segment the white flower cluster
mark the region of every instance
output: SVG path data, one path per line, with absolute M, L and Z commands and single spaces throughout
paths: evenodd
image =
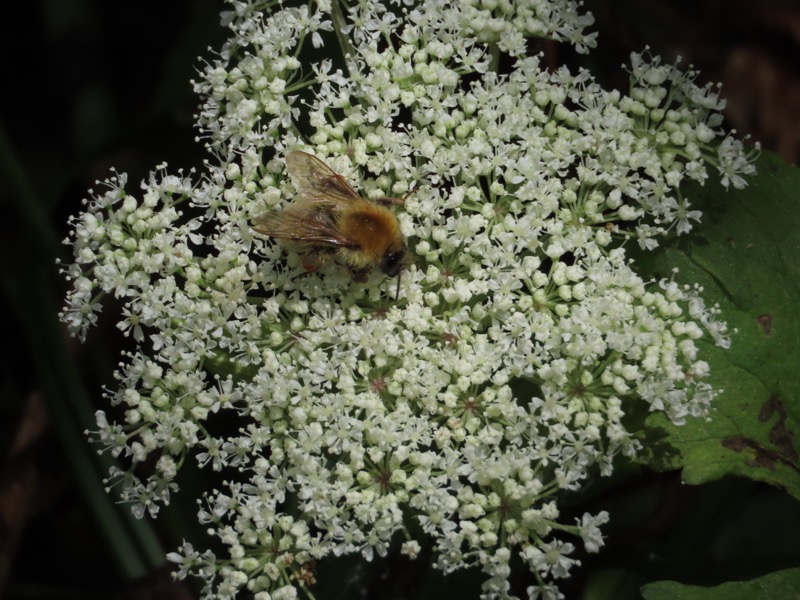
M 317 7 L 287 8 L 278 3 L 234 3 L 225 19 L 233 36 L 195 87 L 205 102 L 197 119 L 213 157 L 197 182 L 158 170 L 136 196 L 125 192 L 125 176 L 114 177 L 73 223 L 75 263 L 65 268 L 73 286 L 62 318 L 81 339 L 95 321 L 101 296 L 113 293 L 124 305 L 120 328 L 140 343 L 118 372 L 119 387 L 109 394 L 118 422 L 98 413 L 99 438 L 109 451 L 128 460 L 129 470 L 114 473 L 138 514 L 155 514 L 175 490 L 176 472 L 186 459 L 225 475 L 225 484 L 206 493 L 200 519 L 228 550 L 225 558 L 187 544 L 170 558 L 206 580 L 206 597 L 232 598 L 244 587 L 260 600 L 293 598 L 314 580 L 312 562 L 334 554 L 384 555 L 399 534 L 407 536 L 401 552 L 415 557 L 424 541 L 409 538 L 410 521 L 433 543 L 437 567 L 447 573 L 477 564 L 486 574 L 482 598 L 510 598 L 510 558 L 516 553 L 531 569 L 530 598 L 560 596 L 552 580 L 569 576 L 576 535 L 590 552 L 599 550 L 605 513 L 564 524 L 556 502 L 560 491 L 577 489 L 591 473 L 609 474 L 616 454 L 633 455 L 638 444 L 621 423 L 628 408 L 642 402 L 676 421 L 704 413 L 713 397 L 695 341 L 706 334 L 725 346 L 725 328 L 692 288 L 643 281 L 631 267 L 621 244 L 635 235 L 645 247 L 671 227 L 682 233 L 699 217 L 678 189 L 684 179 L 704 180 L 715 166 L 725 183 L 741 186 L 752 168 L 739 142 L 719 131 L 721 102 L 710 89 L 695 86 L 692 75 L 643 55 L 632 57 L 630 96 L 602 89 L 587 72 L 547 71 L 526 49 L 532 35 L 568 40 L 583 50 L 594 42 L 582 29 L 592 21 L 567 0 L 427 0 L 416 6 L 385 7 L 378 1 L 362 0 L 350 8 L 321 0 Z M 253 232 L 254 218 L 293 199 L 283 157 L 294 148 L 317 155 L 369 197 L 410 193 L 398 216 L 415 263 L 403 276 L 398 300 L 378 274 L 362 286 L 334 266 L 301 276 L 301 258 Z M 347 56 L 346 71 L 315 55 L 340 51 Z M 512 66 L 504 75 L 494 70 L 503 54 Z M 155 467 L 148 476 L 139 471 L 144 462 Z

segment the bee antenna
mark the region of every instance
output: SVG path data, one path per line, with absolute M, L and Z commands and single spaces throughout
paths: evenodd
M 395 299 L 396 303 L 399 298 L 400 282 L 401 278 L 402 270 L 398 272 L 397 277 L 396 297 Z

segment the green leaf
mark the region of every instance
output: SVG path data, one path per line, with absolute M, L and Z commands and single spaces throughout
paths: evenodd
M 659 469 L 683 469 L 682 476 L 685 482 L 697 484 L 736 474 L 783 488 L 800 499 L 800 463 L 797 440 L 800 418 L 800 378 L 797 374 L 800 340 L 800 171 L 765 151 L 757 162 L 758 174 L 745 190 L 725 190 L 715 183 L 688 188 L 685 193 L 703 212 L 703 220 L 690 235 L 679 239 L 671 246 L 648 253 L 635 253 L 639 271 L 657 277 L 671 277 L 673 268 L 680 268 L 676 279 L 682 283 L 700 283 L 706 304 L 719 303 L 720 315 L 736 332 L 732 337 L 733 346 L 727 351 L 708 343 L 701 345 L 701 357 L 709 362 L 712 372 L 710 383 L 722 393 L 715 399 L 713 411 L 706 420 L 694 419 L 677 428 L 660 415 L 649 416 L 644 441 L 648 464 Z
M 711 587 L 685 585 L 672 581 L 663 581 L 651 583 L 642 587 L 641 592 L 645 600 L 729 600 L 800 599 L 800 569 L 795 568 L 776 572 L 748 581 L 727 582 L 717 586 Z

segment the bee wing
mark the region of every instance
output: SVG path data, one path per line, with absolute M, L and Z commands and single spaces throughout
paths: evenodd
M 359 194 L 350 186 L 342 176 L 336 173 L 318 158 L 302 151 L 291 151 L 286 156 L 286 162 L 288 171 L 299 193 L 296 203 L 308 207 L 315 206 L 335 210 L 340 206 L 363 200 Z
M 281 212 L 268 213 L 257 217 L 254 229 L 263 235 L 295 243 L 322 246 L 334 248 L 343 247 L 354 248 L 359 244 L 338 230 L 329 213 L 307 207 L 299 208 L 290 208 Z

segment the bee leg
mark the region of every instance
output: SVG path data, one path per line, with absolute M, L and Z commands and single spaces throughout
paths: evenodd
M 415 189 L 416 188 L 412 188 L 401 198 L 385 197 L 381 197 L 374 200 L 375 203 L 386 207 L 403 205 L 408 197 L 414 193 Z
M 355 269 L 357 268 L 347 268 L 351 276 L 353 281 L 360 283 L 364 283 L 368 281 L 369 275 L 371 269 L 367 267 L 368 268 Z
M 310 273 L 318 270 L 322 263 L 320 259 L 319 255 L 313 254 L 309 254 L 304 257 L 302 266 L 305 271 Z
M 333 256 L 334 251 L 327 248 L 316 248 L 311 250 L 303 256 L 303 262 L 302 266 L 305 271 L 309 272 L 313 272 L 317 270 Z

